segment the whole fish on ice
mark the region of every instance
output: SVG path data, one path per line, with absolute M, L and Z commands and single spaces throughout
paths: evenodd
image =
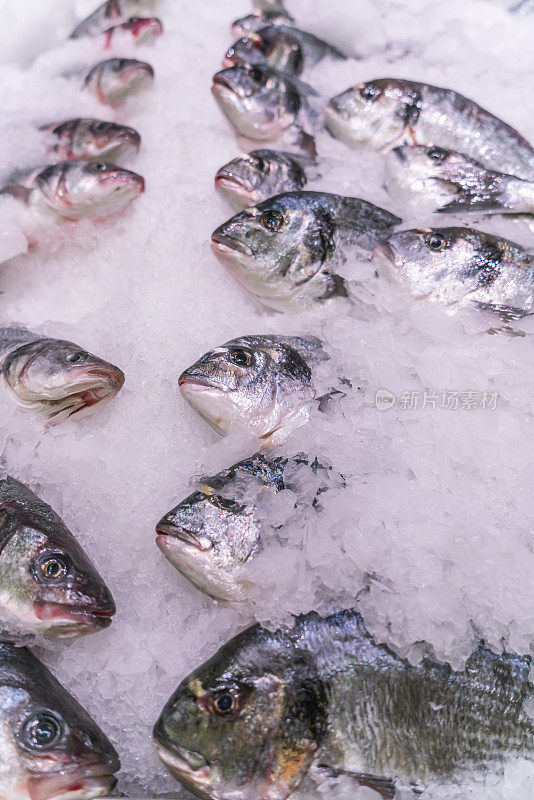
M 112 26 L 126 22 L 132 17 L 151 12 L 156 4 L 156 0 L 105 0 L 96 10 L 78 24 L 69 38 L 77 38 L 99 34 Z
M 451 227 L 447 228 L 429 228 L 401 231 L 393 235 L 376 249 L 376 257 L 388 267 L 387 274 L 409 290 L 416 298 L 444 304 L 448 306 L 474 304 L 481 308 L 491 310 L 506 318 L 517 318 L 532 312 L 534 305 L 534 255 L 515 243 L 471 228 Z
M 116 783 L 115 773 L 120 769 L 120 761 L 112 744 L 81 705 L 71 696 L 48 670 L 29 650 L 6 643 L 0 643 L 0 773 L 0 796 L 6 800 L 90 800 L 108 795 Z
M 0 369 L 5 385 L 21 407 L 43 415 L 49 425 L 57 424 L 74 416 L 80 417 L 97 405 L 110 400 L 118 393 L 124 382 L 124 375 L 119 368 L 93 355 L 72 342 L 54 339 L 19 328 L 0 328 Z
M 529 180 L 534 180 L 534 149 L 516 130 L 471 100 L 453 90 L 401 79 L 383 78 L 359 84 L 332 98 L 326 110 L 326 126 L 333 136 L 354 147 L 365 146 L 384 151 L 403 144 L 434 146 L 457 151 L 491 169 Z
M 16 642 L 37 634 L 58 638 L 70 638 L 92 633 L 108 627 L 115 612 L 115 605 L 110 592 L 91 561 L 57 514 L 25 485 L 4 473 L 0 473 L 0 639 Z
M 212 236 L 212 247 L 216 256 L 231 272 L 241 284 L 264 304 L 280 311 L 293 307 L 307 307 L 336 296 L 347 296 L 343 281 L 335 271 L 335 266 L 344 260 L 344 253 L 350 244 L 367 259 L 374 247 L 391 233 L 392 229 L 402 221 L 398 217 L 364 200 L 322 192 L 296 191 L 281 194 L 236 215 L 215 230 Z
M 89 71 L 85 77 L 83 84 L 84 89 L 88 91 L 101 103 L 113 107 L 122 105 L 131 97 L 143 92 L 150 87 L 154 79 L 154 71 L 150 64 L 135 59 L 121 58 L 112 58 L 97 63 Z
M 292 429 L 307 420 L 309 406 L 316 396 L 313 380 L 314 369 L 318 363 L 328 358 L 320 341 L 314 337 L 300 337 L 268 335 L 241 336 L 209 351 L 179 377 L 180 391 L 187 401 L 215 431 L 222 435 L 238 430 L 243 430 L 262 439 L 265 447 L 272 446 L 285 438 Z
M 534 723 L 529 709 L 534 689 L 529 677 L 533 661 L 527 656 L 494 652 L 481 645 L 470 655 L 463 670 L 454 671 L 449 665 L 426 658 L 414 666 L 369 634 L 360 615 L 350 609 L 324 618 L 313 612 L 293 619 L 293 623 L 274 631 L 255 624 L 229 641 L 215 655 L 183 680 L 166 704 L 154 728 L 155 751 L 172 775 L 196 795 L 215 800 L 244 800 L 294 797 L 306 778 L 319 787 L 330 777 L 343 776 L 357 789 L 361 785 L 375 790 L 384 800 L 396 797 L 395 788 L 421 787 L 430 781 L 459 781 L 468 771 L 498 771 L 504 759 L 534 758 Z
M 215 186 L 224 196 L 235 210 L 243 210 L 281 193 L 303 189 L 307 182 L 305 166 L 315 163 L 306 157 L 290 153 L 266 149 L 257 149 L 234 159 L 219 169 L 215 178 Z
M 76 118 L 41 126 L 40 130 L 46 132 L 48 143 L 47 154 L 49 158 L 53 157 L 58 160 L 107 159 L 112 160 L 135 154 L 139 149 L 141 142 L 141 138 L 138 132 L 132 128 L 112 122 L 89 118 Z

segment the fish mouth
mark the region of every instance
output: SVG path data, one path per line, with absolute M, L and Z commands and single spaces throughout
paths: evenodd
M 211 782 L 209 764 L 200 754 L 188 751 L 173 743 L 172 751 L 164 746 L 154 737 L 153 742 L 157 756 L 164 765 L 175 778 L 187 788 L 191 788 L 194 793 L 203 798 L 210 798 L 213 796 L 207 792 Z
M 236 88 L 232 82 L 220 73 L 216 73 L 213 77 L 212 88 L 212 92 L 216 93 L 219 92 L 229 92 L 232 94 L 237 94 Z
M 335 97 L 329 101 L 325 110 L 325 115 L 327 119 L 327 128 L 328 126 L 328 117 L 336 119 L 340 118 L 345 120 L 348 116 L 347 111 L 340 106 L 338 99 Z
M 88 800 L 109 795 L 117 783 L 117 779 L 114 773 L 120 769 L 120 763 L 118 758 L 110 758 L 105 762 L 101 762 L 82 767 L 78 767 L 70 772 L 66 772 L 62 774 L 45 776 L 37 774 L 28 778 L 28 792 L 30 800 L 81 800 Z
M 178 386 L 183 392 L 183 388 L 193 391 L 198 391 L 200 392 L 204 390 L 216 391 L 222 393 L 229 391 L 227 387 L 219 383 L 214 381 L 207 376 L 192 374 L 185 372 L 178 378 Z
M 248 256 L 252 256 L 252 250 L 244 243 L 238 240 L 216 231 L 211 236 L 212 243 L 211 247 L 215 253 L 226 253 L 230 252 Z
M 239 189 L 241 193 L 251 194 L 253 192 L 254 188 L 251 183 L 241 176 L 236 175 L 232 173 L 220 170 L 215 177 L 215 183 L 216 187 L 227 187 L 233 190 Z
M 394 247 L 386 241 L 377 245 L 374 249 L 373 253 L 373 257 L 384 260 L 391 264 L 395 266 L 396 264 L 396 251 Z
M 169 547 L 181 547 L 183 546 L 204 552 L 212 549 L 212 543 L 206 538 L 184 528 L 169 523 L 159 522 L 156 528 L 156 544 L 165 555 L 165 549 Z
M 102 607 L 96 605 L 83 609 L 72 607 L 58 603 L 34 602 L 34 611 L 36 618 L 43 622 L 53 623 L 43 631 L 47 637 L 60 638 L 69 638 L 93 633 L 108 628 L 112 622 L 112 616 L 116 613 L 114 604 Z
M 119 368 L 109 369 L 96 368 L 83 371 L 80 376 L 80 380 L 76 380 L 76 375 L 72 376 L 75 380 L 69 384 L 59 396 L 39 399 L 38 402 L 46 416 L 48 425 L 55 425 L 73 416 L 87 412 L 98 404 L 111 400 L 120 390 L 124 384 L 125 376 Z

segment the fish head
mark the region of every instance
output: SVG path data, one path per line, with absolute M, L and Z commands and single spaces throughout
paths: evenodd
M 145 187 L 144 180 L 141 176 L 131 171 L 110 163 L 90 161 L 66 161 L 47 167 L 39 173 L 35 182 L 46 204 L 60 215 L 75 220 L 82 218 L 103 216 L 121 210 L 142 193 Z
M 54 126 L 51 130 L 57 141 L 53 151 L 65 159 L 73 159 L 96 158 L 113 154 L 114 156 L 123 155 L 128 152 L 135 152 L 139 149 L 141 141 L 139 133 L 132 128 L 111 122 L 94 119 L 73 119 Z
M 226 198 L 236 210 L 243 210 L 285 190 L 303 186 L 306 182 L 304 171 L 300 164 L 286 155 L 273 150 L 259 149 L 239 156 L 218 170 L 215 179 L 216 188 L 223 193 Z
M 128 21 L 122 24 L 122 29 L 131 35 L 139 43 L 146 43 L 153 40 L 163 34 L 163 26 L 161 20 L 155 17 L 131 17 Z
M 454 193 L 453 185 L 456 180 L 466 179 L 479 166 L 461 153 L 434 146 L 416 146 L 402 145 L 391 150 L 386 157 L 386 167 L 389 175 L 393 177 L 399 185 L 407 191 L 428 191 L 433 189 L 437 192 L 444 192 L 449 184 L 449 194 Z
M 154 70 L 148 63 L 139 61 L 135 59 L 113 58 L 99 63 L 92 68 L 85 79 L 84 86 L 94 94 L 101 103 L 112 106 L 120 105 L 130 96 L 145 90 L 154 80 Z
M 259 9 L 255 9 L 252 13 L 244 17 L 235 20 L 231 28 L 233 34 L 238 37 L 244 37 L 253 32 L 257 32 L 267 25 L 291 25 L 294 20 L 288 15 L 280 11 L 263 11 Z
M 267 63 L 267 56 L 265 44 L 260 34 L 256 32 L 251 32 L 247 35 L 242 37 L 233 44 L 227 51 L 223 60 L 223 67 L 229 68 L 238 64 L 263 64 Z
M 273 197 L 235 216 L 218 228 L 212 235 L 212 249 L 217 257 L 248 290 L 265 301 L 287 299 L 315 276 L 327 260 L 334 256 L 336 223 L 333 213 L 323 204 L 315 202 L 306 193 L 290 192 Z
M 223 800 L 253 800 L 257 798 L 287 798 L 299 785 L 312 760 L 325 728 L 325 697 L 321 681 L 314 681 L 308 668 L 309 654 L 297 654 L 298 668 L 291 664 L 290 646 L 277 631 L 274 635 L 255 625 L 233 639 L 208 661 L 184 680 L 166 704 L 154 728 L 154 742 L 158 756 L 176 779 L 199 797 Z
M 76 797 L 85 800 L 108 795 L 116 783 L 115 773 L 121 768 L 117 753 L 107 738 L 87 713 L 63 688 L 26 648 L 18 648 L 8 644 L 0 644 L 0 741 L 4 760 L 0 772 L 0 791 L 4 797 L 23 797 L 32 800 L 69 800 Z
M 216 73 L 213 79 L 212 92 L 219 106 L 232 125 L 242 134 L 253 139 L 276 139 L 295 122 L 301 107 L 301 99 L 293 84 L 281 74 L 269 67 L 258 64 L 253 65 L 240 63 Z
M 2 613 L 13 632 L 40 634 L 60 638 L 69 638 L 95 632 L 109 626 L 116 609 L 112 595 L 89 558 L 56 514 L 47 520 L 39 514 L 29 514 L 18 503 L 8 501 L 0 505 L 0 586 L 9 593 L 9 599 L 2 602 Z
M 276 27 L 272 26 L 263 28 L 255 32 L 250 32 L 232 45 L 227 52 L 223 61 L 223 67 L 230 67 L 237 64 L 247 64 L 251 65 L 260 64 L 268 65 L 286 73 L 296 75 L 301 73 L 304 65 L 304 58 L 300 44 L 291 34 Z
M 99 403 L 112 399 L 124 384 L 124 375 L 119 368 L 82 349 L 73 343 L 61 340 L 43 339 L 17 348 L 6 359 L 3 366 L 3 374 L 7 385 L 19 403 L 26 409 L 44 414 L 50 424 L 56 424 L 74 415 L 80 415 Z
M 312 348 L 322 347 L 317 340 L 266 335 L 240 337 L 212 350 L 183 372 L 179 379 L 180 390 L 187 401 L 219 434 L 225 435 L 235 430 L 248 430 L 254 435 L 262 437 L 282 428 L 289 419 L 305 407 L 315 397 L 311 381 L 311 370 L 300 344 L 309 342 Z
M 400 142 L 407 126 L 411 120 L 415 121 L 418 98 L 416 93 L 405 88 L 405 82 L 389 79 L 381 79 L 359 84 L 332 98 L 326 109 L 325 124 L 332 136 L 351 146 L 368 146 L 377 150 L 386 150 Z

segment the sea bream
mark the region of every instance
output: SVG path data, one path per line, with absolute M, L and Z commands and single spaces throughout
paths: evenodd
M 518 318 L 533 311 L 534 305 L 534 255 L 516 243 L 470 228 L 450 227 L 446 228 L 429 228 L 400 231 L 378 246 L 375 252 L 378 260 L 387 266 L 387 275 L 408 289 L 416 299 L 441 303 L 450 306 L 472 305 L 496 312 L 504 318 Z
M 39 216 L 46 218 L 53 216 L 75 221 L 85 218 L 100 219 L 121 212 L 144 191 L 145 186 L 143 177 L 122 167 L 107 162 L 78 160 L 68 160 L 49 165 L 42 169 L 14 177 L 0 191 L 0 195 L 11 196 L 20 201 Z
M 255 558 L 270 541 L 283 535 L 283 523 L 277 517 L 275 526 L 269 513 L 274 495 L 283 490 L 292 490 L 295 494 L 294 513 L 301 515 L 309 508 L 321 511 L 319 497 L 331 487 L 344 485 L 342 477 L 315 458 L 299 455 L 290 458 L 272 457 L 257 454 L 209 478 L 204 478 L 197 483 L 196 490 L 177 505 L 162 518 L 156 528 L 156 543 L 167 559 L 199 589 L 219 601 L 233 602 L 246 600 L 251 581 L 243 575 L 243 567 Z
M 282 800 L 311 793 L 296 794 L 306 779 L 319 786 L 333 776 L 344 776 L 353 786 L 374 789 L 384 800 L 397 797 L 396 788 L 421 789 L 431 781 L 459 781 L 474 770 L 497 773 L 505 759 L 534 759 L 534 722 L 530 712 L 534 688 L 528 677 L 533 665 L 531 657 L 493 651 L 481 645 L 468 658 L 464 669 L 454 671 L 449 664 L 425 658 L 415 666 L 370 636 L 359 613 L 349 609 L 326 617 L 311 612 L 274 631 L 255 624 L 229 641 L 210 659 L 184 679 L 167 702 L 153 730 L 156 753 L 174 777 L 197 796 L 217 800 Z
M 367 146 L 377 150 L 386 151 L 402 144 L 433 146 L 457 151 L 491 169 L 528 180 L 534 180 L 534 149 L 517 131 L 473 101 L 453 90 L 401 79 L 383 78 L 359 84 L 332 98 L 327 107 L 325 120 L 327 128 L 333 136 L 354 147 Z
M 347 296 L 343 280 L 336 273 L 336 266 L 343 262 L 348 248 L 352 246 L 355 254 L 368 259 L 374 247 L 389 235 L 401 221 L 398 217 L 364 200 L 322 192 L 296 191 L 278 195 L 236 215 L 215 230 L 212 236 L 212 249 L 217 257 L 243 286 L 268 307 L 281 311 L 291 308 L 308 307 L 337 296 Z
M 111 594 L 95 567 L 60 517 L 25 485 L 0 471 L 0 639 L 18 642 L 35 635 L 59 638 L 71 638 L 96 632 L 108 627 L 115 612 L 115 605 Z
M 112 26 L 127 22 L 130 18 L 151 12 L 156 4 L 156 0 L 106 0 L 100 6 L 85 19 L 78 24 L 70 36 L 72 39 L 87 36 L 96 35 L 103 32 Z
M 73 417 L 79 418 L 98 405 L 110 400 L 118 393 L 124 382 L 124 375 L 119 368 L 88 352 L 72 342 L 50 338 L 21 328 L 0 328 L 0 371 L 5 385 L 23 409 L 41 414 L 46 418 L 48 425 L 54 425 Z
M 138 132 L 133 128 L 112 122 L 89 118 L 76 118 L 44 125 L 39 128 L 46 133 L 48 145 L 46 153 L 49 159 L 53 158 L 58 161 L 69 160 L 95 159 L 100 160 L 114 160 L 137 153 L 141 143 L 141 138 Z
M 295 78 L 264 65 L 238 64 L 214 74 L 212 92 L 221 110 L 238 133 L 251 140 L 268 141 L 276 141 L 282 137 L 313 157 L 316 153 L 313 135 L 314 114 L 309 101 L 316 93 L 312 88 Z
M 129 98 L 142 92 L 150 87 L 154 79 L 154 71 L 150 64 L 135 59 L 121 58 L 112 58 L 97 63 L 89 71 L 85 77 L 83 84 L 83 88 L 91 93 L 100 103 L 114 107 L 119 106 L 126 102 Z
M 265 27 L 273 25 L 291 25 L 296 21 L 285 11 L 255 9 L 252 13 L 244 17 L 235 20 L 231 28 L 233 34 L 238 37 L 246 36 L 250 33 L 253 33 Z
M 0 643 L 0 797 L 4 800 L 88 800 L 109 795 L 116 783 L 115 773 L 120 769 L 120 762 L 116 751 L 108 739 L 85 710 L 29 650 L 6 643 Z
M 215 185 L 235 210 L 243 210 L 281 193 L 303 189 L 307 182 L 305 168 L 314 164 L 313 160 L 296 154 L 268 149 L 258 149 L 239 156 L 219 169 L 215 177 Z
M 218 434 L 226 435 L 234 431 L 245 431 L 261 439 L 264 447 L 272 447 L 287 436 L 293 428 L 307 421 L 309 408 L 316 395 L 313 378 L 316 366 L 328 358 L 321 341 L 314 337 L 279 336 L 268 334 L 239 337 L 211 350 L 180 375 L 178 383 L 183 397 Z
M 437 205 L 436 212 L 441 213 L 480 212 L 486 214 L 534 214 L 534 181 L 528 181 L 490 169 L 460 153 L 438 147 L 410 146 L 404 145 L 389 151 L 386 161 L 388 187 L 395 193 L 399 190 L 403 197 L 422 197 Z
M 112 46 L 119 46 L 124 43 L 128 43 L 133 42 L 138 45 L 144 45 L 152 43 L 163 34 L 163 26 L 160 19 L 153 17 L 132 17 L 125 22 L 111 27 L 105 30 L 102 35 L 104 43 L 104 49 L 108 49 Z

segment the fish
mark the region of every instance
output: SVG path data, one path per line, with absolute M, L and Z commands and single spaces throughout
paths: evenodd
M 232 160 L 217 171 L 215 179 L 215 186 L 235 210 L 243 210 L 259 203 L 275 195 L 285 192 L 303 189 L 307 183 L 305 167 L 314 163 L 311 159 L 291 153 L 266 149 L 257 149 Z
M 138 44 L 146 44 L 150 43 L 163 34 L 163 26 L 161 20 L 155 17 L 133 17 L 124 22 L 106 29 L 103 33 L 104 41 L 104 49 L 109 49 L 115 42 L 117 38 L 128 41 L 132 41 Z
M 135 59 L 119 58 L 112 58 L 97 63 L 88 72 L 83 83 L 83 88 L 91 93 L 100 103 L 114 107 L 119 106 L 126 102 L 129 98 L 140 93 L 148 88 L 154 81 L 154 71 L 150 64 Z
M 178 383 L 183 397 L 216 432 L 223 436 L 235 431 L 245 431 L 261 439 L 264 447 L 272 447 L 288 435 L 291 430 L 307 420 L 309 406 L 317 395 L 312 381 L 316 365 L 328 358 L 321 341 L 315 337 L 280 336 L 268 334 L 239 337 L 209 351 L 180 375 Z
M 268 457 L 260 453 L 237 463 L 211 478 L 203 478 L 192 493 L 161 518 L 156 528 L 156 544 L 167 559 L 201 591 L 221 602 L 232 603 L 246 600 L 251 584 L 242 574 L 243 566 L 250 563 L 262 550 L 266 543 L 279 535 L 280 524 L 277 519 L 276 531 L 269 519 L 269 507 L 275 494 L 285 489 L 293 490 L 297 497 L 295 508 L 300 514 L 306 507 L 321 508 L 318 498 L 332 486 L 343 485 L 343 477 L 334 475 L 332 468 L 323 464 L 317 459 L 301 454 L 290 458 Z M 311 493 L 302 489 L 305 479 L 313 484 Z
M 407 195 L 422 195 L 437 203 L 437 213 L 482 212 L 486 214 L 534 214 L 534 181 L 528 181 L 490 169 L 458 152 L 436 147 L 414 146 L 405 145 L 389 151 L 386 162 L 388 181 Z
M 47 637 L 65 639 L 93 633 L 105 629 L 111 624 L 115 609 L 113 597 L 92 562 L 57 513 L 21 482 L 0 471 L 0 640 L 5 641 L 21 642 L 39 635 Z
M 243 286 L 265 305 L 279 311 L 315 305 L 338 296 L 348 297 L 344 283 L 334 268 L 344 260 L 344 252 L 349 245 L 368 258 L 376 245 L 390 234 L 395 226 L 401 223 L 400 218 L 362 199 L 345 197 L 324 192 L 296 191 L 280 194 L 236 215 L 215 230 L 212 236 L 212 248 L 216 256 Z
M 145 186 L 143 177 L 122 167 L 106 162 L 79 160 L 68 160 L 49 165 L 43 169 L 32 172 L 21 179 L 5 186 L 0 190 L 0 194 L 12 196 L 38 212 L 52 212 L 61 218 L 77 221 L 83 218 L 106 218 L 110 215 L 121 212 L 144 191 Z
M 175 779 L 198 797 L 220 800 L 248 800 L 255 797 L 285 799 L 296 795 L 307 779 L 318 788 L 333 776 L 344 776 L 352 785 L 372 788 L 385 800 L 398 796 L 395 789 L 419 787 L 433 781 L 459 781 L 470 770 L 496 771 L 506 758 L 534 758 L 534 723 L 528 707 L 534 688 L 528 677 L 534 661 L 529 657 L 504 652 L 495 653 L 481 643 L 468 658 L 464 669 L 454 671 L 449 664 L 426 658 L 414 665 L 371 637 L 359 612 L 348 609 L 325 617 L 313 612 L 296 617 L 275 631 L 256 624 L 237 635 L 181 682 L 164 707 L 153 729 L 156 753 Z
M 235 20 L 231 28 L 233 34 L 238 37 L 246 36 L 250 33 L 253 33 L 267 26 L 274 25 L 291 25 L 296 21 L 287 12 L 274 10 L 269 11 L 267 10 L 255 9 L 252 13 L 244 17 Z
M 110 27 L 110 24 L 118 24 L 126 22 L 131 18 L 147 12 L 151 12 L 155 5 L 154 0 L 107 0 L 96 8 L 96 10 L 78 24 L 70 35 L 71 40 L 82 37 L 96 35 L 103 32 Z
M 329 101 L 325 114 L 325 124 L 331 135 L 352 147 L 366 146 L 385 152 L 394 147 L 406 144 L 438 147 L 457 151 L 491 169 L 528 180 L 534 180 L 534 150 L 530 143 L 513 128 L 471 100 L 453 90 L 406 80 L 384 78 L 359 84 L 334 97 Z
M 47 155 L 61 161 L 66 160 L 99 159 L 114 159 L 135 154 L 139 150 L 141 143 L 140 134 L 133 128 L 112 122 L 89 118 L 76 118 L 44 125 L 38 129 L 48 134 L 49 145 L 47 149 Z
M 54 425 L 73 417 L 80 418 L 96 406 L 112 399 L 121 389 L 125 379 L 123 372 L 117 367 L 88 352 L 72 342 L 51 338 L 20 328 L 0 328 L 0 370 L 4 383 L 19 405 L 25 410 L 44 415 L 48 425 Z
M 534 256 L 518 244 L 499 237 L 470 228 L 448 227 L 444 228 L 426 228 L 402 231 L 394 234 L 377 247 L 375 255 L 386 267 L 386 274 L 407 288 L 414 297 L 451 306 L 473 305 L 496 313 L 504 319 L 516 319 L 532 312 L 534 301 Z
M 87 712 L 28 649 L 0 642 L 0 764 L 0 797 L 12 800 L 87 800 L 108 795 L 116 783 L 115 773 L 120 769 L 120 762 L 115 748 Z
M 213 78 L 212 93 L 222 111 L 237 133 L 249 139 L 262 141 L 277 140 L 283 136 L 309 155 L 315 157 L 316 153 L 314 139 L 311 131 L 313 127 L 313 113 L 308 99 L 317 94 L 312 88 L 292 76 L 281 73 L 268 66 L 261 65 L 238 64 L 232 67 L 217 72 Z

